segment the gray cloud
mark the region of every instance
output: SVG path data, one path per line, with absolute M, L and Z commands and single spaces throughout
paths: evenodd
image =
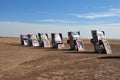
M 51 32 L 60 33 L 58 32 L 63 33 L 64 38 L 65 37 L 67 37 L 67 32 L 70 31 L 80 31 L 82 39 L 83 38 L 91 38 L 91 30 L 100 30 L 105 31 L 106 35 L 107 38 L 116 39 L 120 39 L 119 34 L 120 36 L 120 31 L 119 33 L 120 27 L 119 28 L 120 24 L 114 23 L 108 24 L 104 24 L 99 26 L 93 25 L 85 25 L 69 24 L 61 24 L 63 25 L 57 24 L 33 24 L 29 23 L 15 22 L 0 22 L 0 36 L 8 36 L 12 37 L 16 36 L 14 37 L 19 37 L 20 34 L 25 34 L 32 33 L 30 34 L 44 33 L 48 33 L 50 37 L 50 34 Z

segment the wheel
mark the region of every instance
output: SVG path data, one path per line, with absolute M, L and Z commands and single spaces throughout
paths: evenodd
M 95 39 L 93 38 L 90 40 L 92 44 L 95 44 Z
M 70 44 L 70 40 L 67 40 L 67 44 Z

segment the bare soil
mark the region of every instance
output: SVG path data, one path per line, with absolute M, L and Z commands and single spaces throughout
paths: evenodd
M 24 46 L 20 45 L 20 41 L 19 38 L 0 38 L 0 80 L 120 80 L 120 40 L 108 40 L 110 43 L 113 53 L 113 54 L 108 55 L 106 54 L 99 54 L 94 52 L 93 45 L 88 41 L 90 40 L 84 40 L 85 45 L 86 49 L 86 52 L 83 52 L 73 51 L 69 49 L 69 45 L 65 43 L 66 48 L 64 50 L 60 50 L 49 48 L 32 47 Z

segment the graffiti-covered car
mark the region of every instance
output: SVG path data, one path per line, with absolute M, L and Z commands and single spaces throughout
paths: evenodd
M 77 32 L 70 32 L 72 31 L 68 32 L 68 36 L 69 40 L 67 40 L 67 43 L 70 44 L 70 47 L 72 50 L 85 51 L 85 47 L 83 42 L 81 38 L 80 37 L 80 32 L 78 31 L 79 32 L 75 31 Z
M 51 33 L 51 37 L 52 41 L 51 41 L 53 48 L 63 49 L 65 47 L 63 41 L 62 34 L 60 33 Z
M 112 52 L 111 48 L 108 41 L 105 39 L 105 32 L 103 31 L 92 30 L 91 32 L 93 39 L 92 37 L 91 42 L 94 46 L 95 52 L 102 53 L 104 53 L 111 54 Z

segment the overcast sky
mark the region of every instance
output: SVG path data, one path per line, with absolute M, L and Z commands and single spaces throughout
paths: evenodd
M 67 32 L 70 31 L 80 31 L 81 33 L 81 37 L 84 38 L 91 38 L 91 30 L 93 30 L 93 29 L 105 31 L 106 35 L 106 38 L 109 38 L 120 39 L 120 4 L 120 0 L 0 0 L 0 36 L 19 37 L 20 34 L 26 34 L 30 33 L 32 34 L 43 33 L 45 32 L 50 34 L 52 32 L 58 32 L 63 33 L 63 37 L 67 37 Z

